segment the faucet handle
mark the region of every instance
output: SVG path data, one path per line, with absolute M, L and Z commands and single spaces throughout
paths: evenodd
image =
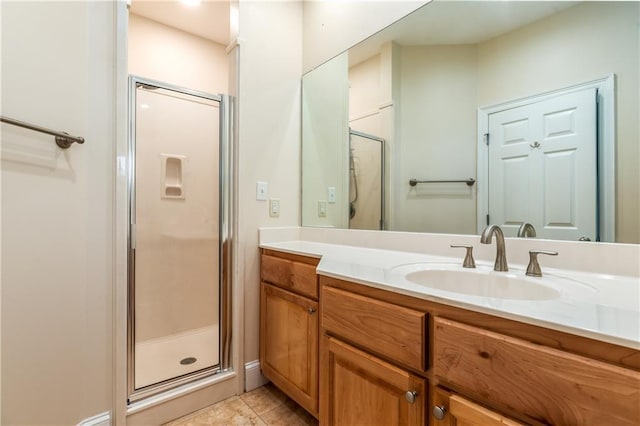
M 466 268 L 475 268 L 475 262 L 473 256 L 473 246 L 471 245 L 450 245 L 450 247 L 455 248 L 465 248 L 466 250 L 466 254 L 463 263 L 463 267 Z
M 532 224 L 525 222 L 523 222 L 519 228 L 517 232 L 517 237 L 521 238 L 525 238 L 529 237 L 534 238 L 536 237 L 536 232 L 535 228 Z
M 555 251 L 537 250 L 529 250 L 530 257 L 530 261 L 527 267 L 526 275 L 536 277 L 542 277 L 542 272 L 539 264 L 537 259 L 537 255 L 540 254 L 556 256 L 559 254 Z

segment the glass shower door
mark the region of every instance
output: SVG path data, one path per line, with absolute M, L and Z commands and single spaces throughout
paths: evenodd
M 212 95 L 195 94 L 134 79 L 135 88 L 132 148 L 134 169 L 131 192 L 130 331 L 129 388 L 131 396 L 149 389 L 158 389 L 178 378 L 188 379 L 198 372 L 210 373 L 220 367 L 220 271 L 221 267 L 220 244 L 221 223 L 220 146 L 220 98 Z
M 384 143 L 384 139 L 361 132 L 350 129 L 349 134 L 349 229 L 373 230 L 384 229 Z

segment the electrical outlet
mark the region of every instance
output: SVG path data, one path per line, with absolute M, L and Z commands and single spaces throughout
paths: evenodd
M 269 183 L 260 181 L 256 183 L 256 200 L 261 201 L 265 201 L 267 200 L 268 188 L 268 184 Z
M 318 217 L 326 217 L 327 215 L 327 201 L 323 200 L 319 200 L 318 203 Z
M 336 188 L 334 187 L 328 187 L 328 202 L 332 204 L 336 203 Z
M 275 199 L 271 198 L 269 202 L 270 207 L 269 210 L 269 216 L 272 217 L 279 217 L 280 213 L 280 201 L 279 199 Z

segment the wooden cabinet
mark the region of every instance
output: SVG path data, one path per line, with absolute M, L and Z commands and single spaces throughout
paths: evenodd
M 318 322 L 317 279 L 313 262 L 318 263 L 316 259 L 288 255 L 286 259 L 268 254 L 263 254 L 261 272 L 260 355 L 262 373 L 279 388 L 314 416 L 318 417 Z
M 332 337 L 324 336 L 322 358 L 323 374 L 320 398 L 322 402 L 321 423 L 325 425 L 368 426 L 425 425 L 426 387 L 426 380 L 419 377 Z
M 640 424 L 640 350 L 629 348 L 379 289 L 315 274 L 316 259 L 263 251 L 261 294 L 261 365 L 265 376 L 320 420 L 321 425 L 412 425 L 453 426 L 547 424 L 621 425 Z
M 392 370 L 429 384 L 424 420 L 431 426 L 516 425 L 527 424 L 640 425 L 640 367 L 637 362 L 640 351 L 559 332 L 340 280 L 320 276 L 321 307 L 320 412 L 321 424 L 348 424 L 359 419 L 374 422 L 376 406 L 384 403 L 359 396 L 365 392 L 376 394 L 378 384 L 388 390 L 387 397 L 399 403 L 402 385 L 382 385 L 383 379 L 393 375 Z M 366 360 L 376 366 L 385 365 L 391 369 L 378 377 L 361 364 Z M 411 424 L 407 417 L 397 417 L 394 411 L 393 420 L 383 419 L 390 424 Z M 433 411 L 433 407 L 443 407 L 445 414 L 438 418 Z M 357 401 L 350 401 L 353 392 Z
M 323 285 L 321 293 L 322 307 L 321 325 L 322 335 L 321 351 L 320 420 L 322 425 L 424 425 L 427 399 L 427 380 L 409 370 L 421 372 L 427 369 L 426 338 L 427 315 L 423 312 Z

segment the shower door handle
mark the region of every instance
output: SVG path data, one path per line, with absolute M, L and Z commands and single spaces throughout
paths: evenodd
M 130 226 L 130 232 L 129 236 L 130 240 L 130 248 L 133 250 L 137 249 L 136 248 L 136 225 L 133 223 L 131 223 Z

